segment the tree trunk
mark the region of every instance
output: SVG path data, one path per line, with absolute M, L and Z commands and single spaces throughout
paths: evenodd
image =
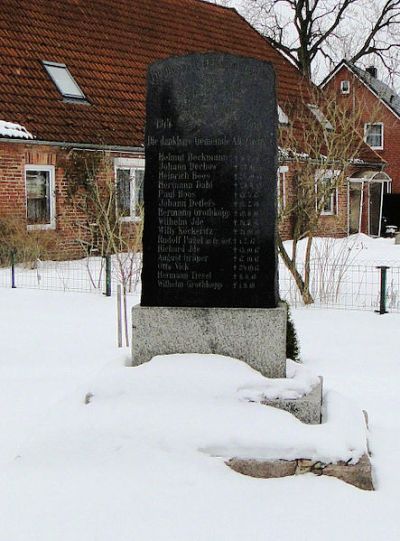
M 290 258 L 284 246 L 281 238 L 279 234 L 277 240 L 279 252 L 285 264 L 289 271 L 292 275 L 302 297 L 304 304 L 307 305 L 314 303 L 314 300 L 309 290 L 309 282 L 305 283 L 302 276 L 298 271 L 296 267 L 295 261 Z
M 310 268 L 311 250 L 313 238 L 314 237 L 310 234 L 307 239 L 307 242 L 305 258 L 304 280 L 304 284 L 305 290 L 309 292 L 310 282 Z

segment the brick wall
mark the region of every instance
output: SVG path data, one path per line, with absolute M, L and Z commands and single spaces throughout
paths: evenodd
M 331 94 L 336 95 L 340 103 L 351 110 L 359 111 L 360 121 L 360 133 L 364 134 L 364 124 L 372 122 L 376 123 L 381 122 L 384 124 L 384 146 L 383 150 L 376 150 L 376 153 L 386 161 L 387 165 L 384 170 L 392 179 L 392 189 L 393 193 L 400 193 L 400 119 L 391 111 L 356 77 L 352 73 L 346 66 L 343 66 L 325 87 L 324 91 Z M 342 80 L 350 80 L 350 93 L 346 95 L 342 94 L 340 90 L 340 84 Z
M 84 253 L 81 241 L 90 241 L 86 228 L 87 216 L 79 202 L 80 194 L 76 194 L 73 205 L 71 202 L 70 187 L 65 176 L 65 171 L 71 158 L 70 152 L 57 147 L 41 145 L 31 145 L 27 143 L 0 143 L 0 217 L 10 217 L 21 222 L 26 225 L 25 165 L 51 165 L 55 167 L 55 210 L 56 224 L 54 232 L 46 231 L 35 233 L 48 236 L 53 234 L 55 241 L 51 256 L 55 258 L 64 259 L 81 257 Z M 101 184 L 109 181 L 114 172 L 113 167 L 108 166 L 99 169 L 98 180 Z M 128 223 L 123 225 L 127 235 L 133 236 L 136 226 Z M 123 156 L 118 153 L 107 154 L 107 162 L 112 164 L 112 159 Z M 142 157 L 137 155 L 124 153 L 123 157 Z
M 347 235 L 348 231 L 348 201 L 347 184 L 344 183 L 338 187 L 337 206 L 337 212 L 333 215 L 321 215 L 318 222 L 318 226 L 316 232 L 316 236 L 342 237 Z M 286 174 L 286 203 L 289 207 L 295 203 L 298 196 L 296 181 L 297 170 L 302 164 L 288 163 L 288 171 Z M 293 238 L 293 216 L 284 212 L 283 217 L 279 225 L 279 231 L 283 240 L 287 240 Z M 353 172 L 350 170 L 349 175 Z
M 72 155 L 67 151 L 57 147 L 41 145 L 32 145 L 28 143 L 0 143 L 0 217 L 11 216 L 26 224 L 25 175 L 25 165 L 53 165 L 55 169 L 56 228 L 54 234 L 57 244 L 55 243 L 52 257 L 63 259 L 82 257 L 83 253 L 81 241 L 91 241 L 86 228 L 88 217 L 81 207 L 83 207 L 79 192 L 75 194 L 74 199 L 75 204 L 71 204 L 70 185 L 66 178 L 66 171 L 70 171 L 68 163 Z M 343 236 L 347 234 L 347 188 L 344 186 L 339 189 L 338 208 L 338 214 L 334 216 L 321 216 L 317 234 L 323 236 Z M 142 156 L 131 154 L 103 154 L 105 162 L 97 174 L 99 184 L 108 182 L 113 172 L 112 162 L 114 158 L 123 157 L 133 158 Z M 297 196 L 295 181 L 296 175 L 295 166 L 289 164 L 288 171 L 286 175 L 286 198 L 287 202 L 293 201 Z M 280 230 L 283 240 L 292 238 L 292 221 L 289 217 L 280 223 Z M 130 223 L 124 223 L 122 227 L 128 237 L 134 238 L 137 225 Z

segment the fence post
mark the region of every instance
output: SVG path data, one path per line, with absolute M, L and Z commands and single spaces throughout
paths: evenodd
M 384 314 L 388 313 L 386 309 L 386 294 L 387 274 L 387 270 L 391 267 L 385 266 L 378 266 L 377 269 L 380 269 L 380 309 L 375 311 L 380 314 Z
M 106 282 L 106 286 L 105 295 L 109 297 L 111 296 L 111 256 L 106 254 L 105 258 L 105 262 Z
M 118 347 L 122 347 L 122 327 L 121 308 L 122 310 L 121 301 L 121 286 L 119 283 L 117 286 L 117 323 L 118 343 Z
M 15 252 L 13 249 L 10 254 L 11 262 L 11 286 L 12 288 L 16 288 L 15 275 Z

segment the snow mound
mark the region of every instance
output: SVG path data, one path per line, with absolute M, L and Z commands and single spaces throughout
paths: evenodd
M 280 399 L 297 399 L 302 397 L 311 392 L 314 387 L 319 384 L 319 378 L 313 374 L 310 370 L 300 364 L 288 359 L 286 371 L 287 378 L 263 378 L 266 380 L 263 383 L 238 389 L 238 394 L 242 399 L 254 402 L 260 402 L 265 399 L 269 400 Z
M 147 455 L 153 455 L 157 449 L 167 461 L 198 460 L 206 455 L 227 458 L 236 456 L 249 458 L 282 459 L 308 458 L 325 462 L 349 461 L 356 462 L 366 451 L 366 430 L 362 413 L 357 411 L 344 397 L 332 392 L 326 396 L 327 406 L 326 422 L 321 425 L 305 425 L 289 413 L 275 408 L 242 400 L 238 389 L 266 388 L 270 381 L 241 361 L 217 355 L 181 354 L 155 357 L 152 361 L 138 367 L 111 370 L 91 382 L 90 388 L 80 389 L 75 401 L 69 401 L 47 418 L 42 430 L 38 431 L 25 449 L 20 450 L 18 464 L 27 463 L 32 467 L 61 467 L 74 456 L 75 468 L 79 463 L 85 468 L 90 464 L 119 461 L 141 463 Z M 86 405 L 84 398 L 89 391 L 92 395 L 90 403 Z M 315 381 L 308 375 L 303 378 L 303 383 Z

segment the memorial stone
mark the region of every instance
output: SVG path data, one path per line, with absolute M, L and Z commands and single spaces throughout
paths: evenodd
M 133 307 L 132 318 L 133 333 L 132 356 L 134 365 L 149 361 L 154 355 L 174 353 L 217 353 L 243 360 L 268 377 L 285 377 L 286 311 L 278 302 L 276 234 L 277 111 L 274 73 L 271 64 L 253 59 L 215 53 L 207 53 L 172 58 L 155 63 L 149 68 L 145 141 L 146 163 L 144 187 L 145 218 L 143 244 L 142 298 L 140 306 Z
M 225 54 L 197 54 L 165 60 L 154 64 L 149 69 L 146 134 L 146 165 L 144 189 L 145 215 L 141 306 L 250 307 L 255 308 L 276 307 L 278 302 L 276 235 L 277 114 L 274 71 L 269 63 Z

